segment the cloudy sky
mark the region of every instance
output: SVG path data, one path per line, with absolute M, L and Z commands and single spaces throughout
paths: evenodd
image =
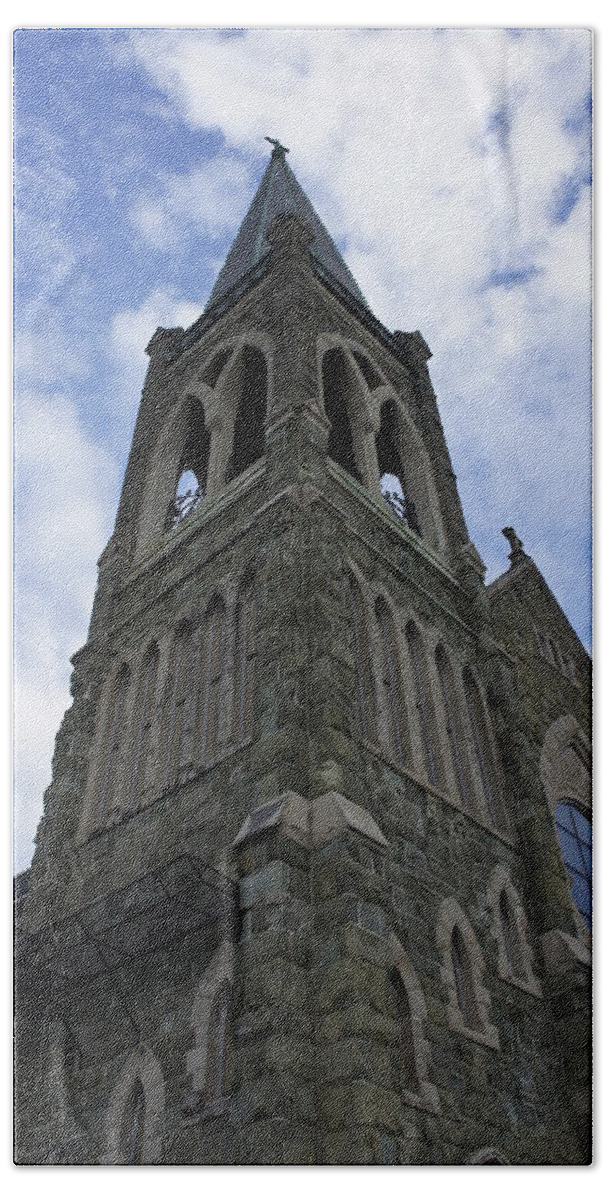
M 471 534 L 493 578 L 508 565 L 501 526 L 513 523 L 586 646 L 590 644 L 590 36 L 585 30 L 129 30 L 22 30 L 15 35 L 16 270 L 15 437 L 16 869 L 27 866 L 50 767 L 54 737 L 69 699 L 69 656 L 85 641 L 99 554 L 110 535 L 147 360 L 143 349 L 157 325 L 187 325 L 198 316 L 268 160 L 267 133 L 291 147 L 289 162 L 341 250 L 376 315 L 391 329 L 421 330 L 433 352 L 430 368 Z

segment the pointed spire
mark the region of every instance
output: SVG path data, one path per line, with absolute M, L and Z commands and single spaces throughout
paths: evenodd
M 254 198 L 237 234 L 211 293 L 207 308 L 211 308 L 233 288 L 271 250 L 265 234 L 275 217 L 284 213 L 298 216 L 310 226 L 313 236 L 310 252 L 326 271 L 361 304 L 368 306 L 357 284 L 315 210 L 285 160 L 289 150 L 276 139 L 267 137 L 267 141 L 273 146 L 271 157 Z

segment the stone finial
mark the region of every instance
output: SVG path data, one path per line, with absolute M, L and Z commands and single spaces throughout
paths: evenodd
M 279 140 L 265 135 L 265 140 L 273 146 L 273 156 L 282 157 L 289 153 L 289 149 L 281 144 Z
M 516 566 L 524 559 L 528 557 L 523 550 L 523 543 L 516 533 L 513 527 L 508 526 L 502 529 L 503 536 L 507 539 L 511 548 L 509 558 L 512 566 Z
M 419 330 L 411 332 L 407 332 L 399 330 L 395 330 L 392 336 L 400 350 L 405 351 L 411 358 L 420 363 L 424 363 L 432 357 L 432 353 L 425 340 Z

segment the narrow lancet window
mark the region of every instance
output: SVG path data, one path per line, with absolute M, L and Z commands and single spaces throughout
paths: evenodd
M 229 983 L 225 982 L 219 988 L 214 999 L 209 1017 L 207 1058 L 206 1095 L 209 1102 L 218 1101 L 228 1093 L 230 1086 L 230 1057 L 232 1033 L 231 1025 L 232 989 Z
M 145 788 L 150 755 L 159 655 L 158 648 L 155 643 L 148 650 L 144 659 L 142 674 L 140 681 L 135 716 L 135 732 L 130 801 L 132 807 L 136 806 Z
M 498 822 L 498 799 L 497 794 L 498 790 L 488 729 L 481 699 L 477 686 L 469 669 L 465 668 L 463 678 L 468 715 L 473 737 L 475 752 L 486 808 L 492 824 L 496 826 Z
M 555 807 L 555 818 L 558 838 L 565 866 L 570 879 L 573 898 L 589 929 L 591 929 L 592 905 L 592 829 L 590 821 L 573 805 L 568 803 L 558 803 Z
M 242 353 L 237 376 L 238 382 L 238 400 L 235 417 L 233 446 L 226 472 L 226 481 L 237 477 L 265 453 L 265 425 L 267 402 L 267 373 L 266 360 L 262 352 L 254 347 L 246 346 Z
M 352 636 L 352 647 L 355 664 L 357 691 L 357 710 L 360 734 L 364 739 L 373 739 L 376 735 L 374 714 L 373 683 L 370 667 L 369 647 L 367 634 L 364 605 L 360 587 L 353 575 L 349 573 L 348 582 Z
M 196 702 L 195 676 L 198 646 L 194 631 L 190 626 L 186 625 L 179 632 L 175 640 L 173 654 L 171 691 L 169 701 L 166 776 L 165 783 L 170 784 L 177 776 L 180 766 L 192 761 L 194 753 L 194 718 Z
M 420 733 L 424 750 L 426 771 L 429 782 L 438 788 L 442 781 L 442 775 L 437 734 L 435 710 L 429 682 L 426 655 L 420 634 L 413 622 L 409 622 L 406 628 L 406 635 L 409 651 Z
M 458 706 L 453 676 L 450 664 L 443 646 L 438 646 L 435 654 L 435 658 L 442 694 L 447 735 L 460 801 L 464 809 L 470 810 L 471 804 L 469 779 L 465 756 L 464 740 L 458 715 Z
M 255 650 L 254 627 L 254 590 L 253 581 L 249 580 L 242 588 L 237 605 L 236 624 L 234 682 L 234 738 L 237 743 L 243 742 L 251 735 L 252 729 L 253 674 Z
M 361 476 L 356 459 L 348 402 L 349 392 L 351 388 L 345 359 L 340 349 L 327 350 L 323 358 L 322 369 L 322 381 L 325 412 L 330 424 L 328 444 L 328 455 L 344 469 L 361 483 Z
M 409 756 L 403 699 L 396 639 L 388 606 L 384 600 L 378 599 L 375 607 L 378 629 L 380 637 L 382 685 L 386 734 L 389 753 L 398 763 L 405 763 Z
M 480 1030 L 481 1024 L 475 993 L 475 989 L 472 968 L 469 954 L 462 935 L 458 926 L 454 926 L 451 937 L 450 948 L 457 1002 L 464 1025 L 471 1030 Z
M 203 642 L 201 715 L 201 744 L 203 761 L 208 762 L 214 757 L 218 750 L 221 690 L 224 662 L 224 624 L 225 614 L 224 605 L 218 600 L 213 603 L 208 611 L 205 623 Z
M 398 449 L 396 431 L 396 409 L 393 401 L 387 401 L 382 405 L 380 428 L 376 440 L 381 493 L 396 513 L 418 536 L 423 536 L 416 507 L 411 497 L 407 484 L 401 456 Z
M 117 794 L 120 782 L 120 772 L 124 732 L 126 701 L 130 683 L 130 673 L 127 664 L 122 664 L 115 681 L 107 730 L 106 744 L 105 767 L 99 805 L 99 816 L 102 817 L 116 806 Z
M 395 1082 L 399 1090 L 404 1090 L 416 1094 L 419 1090 L 420 1083 L 417 1069 L 410 1000 L 401 976 L 397 970 L 393 969 L 389 976 L 390 998 L 390 1012 L 398 1027 L 398 1048 L 395 1060 Z
M 146 1106 L 144 1092 L 141 1080 L 136 1080 L 126 1102 L 123 1118 L 121 1134 L 122 1158 L 125 1165 L 138 1165 L 143 1163 L 144 1155 L 145 1113 Z

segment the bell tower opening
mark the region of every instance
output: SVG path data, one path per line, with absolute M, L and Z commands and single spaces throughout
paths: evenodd
M 380 427 L 376 441 L 381 493 L 391 506 L 398 517 L 404 521 L 419 537 L 423 536 L 416 507 L 409 493 L 402 463 L 396 440 L 396 416 L 394 402 L 388 401 L 382 405 Z
M 241 358 L 240 387 L 236 411 L 232 452 L 226 470 L 226 483 L 235 478 L 265 454 L 265 423 L 267 403 L 267 369 L 265 355 L 254 346 L 245 346 Z
M 173 498 L 168 511 L 166 525 L 168 529 L 174 528 L 197 508 L 206 493 L 210 448 L 210 436 L 205 424 L 204 411 L 199 401 L 191 397 L 189 403 L 187 418 L 187 432 L 183 450 L 179 460 L 178 477 Z
M 328 449 L 329 456 L 358 481 L 363 482 L 356 458 L 350 416 L 348 409 L 349 381 L 345 357 L 339 349 L 334 348 L 327 351 L 323 357 L 322 374 L 323 397 L 326 414 L 331 426 L 329 434 Z

